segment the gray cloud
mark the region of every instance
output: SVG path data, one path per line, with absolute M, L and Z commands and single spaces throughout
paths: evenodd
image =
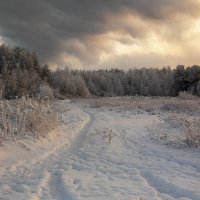
M 74 57 L 84 64 L 88 63 L 92 64 L 103 48 L 99 43 L 93 43 L 89 41 L 91 37 L 93 42 L 96 36 L 114 31 L 122 31 L 136 38 L 145 37 L 149 30 L 149 28 L 136 26 L 135 28 L 121 22 L 112 23 L 109 19 L 111 16 L 115 18 L 128 14 L 128 13 L 140 16 L 141 19 L 155 23 L 161 23 L 171 24 L 170 19 L 171 17 L 179 14 L 194 17 L 199 13 L 199 6 L 196 0 L 143 0 L 109 0 L 105 1 L 101 0 L 56 0 L 36 0 L 32 1 L 22 0 L 0 0 L 0 34 L 5 42 L 11 45 L 18 45 L 36 51 L 45 62 L 57 60 L 61 54 L 65 53 Z M 127 42 L 122 37 L 121 41 Z M 173 33 L 170 33 L 173 37 Z

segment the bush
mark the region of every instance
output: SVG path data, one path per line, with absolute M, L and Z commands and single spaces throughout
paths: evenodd
M 59 91 L 60 94 L 67 97 L 86 97 L 90 94 L 85 82 L 80 76 L 73 74 L 72 73 L 72 72 L 67 69 L 63 70 L 58 70 L 53 73 L 51 83 L 52 87 L 56 90 Z
M 54 97 L 54 92 L 52 88 L 48 85 L 46 84 L 42 84 L 44 85 L 40 85 L 39 92 L 39 97 L 45 99 L 43 98 L 53 99 Z
M 191 100 L 195 99 L 197 97 L 188 92 L 184 91 L 181 92 L 179 92 L 178 97 L 182 99 Z
M 199 120 L 200 122 L 199 118 L 190 118 L 186 119 L 182 119 L 181 121 L 181 125 L 182 124 L 185 135 L 185 141 L 188 146 L 197 148 L 200 147 L 200 125 Z
M 0 119 L 1 117 L 0 126 L 0 138 L 7 139 L 18 139 L 23 137 L 30 136 L 37 139 L 41 137 L 45 137 L 50 130 L 55 127 L 57 122 L 55 113 L 54 108 L 51 102 L 46 100 L 37 100 L 29 98 L 22 97 L 21 99 L 11 100 L 10 101 L 6 100 L 0 100 Z

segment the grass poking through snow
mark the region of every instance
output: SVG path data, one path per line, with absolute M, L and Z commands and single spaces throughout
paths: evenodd
M 35 99 L 22 97 L 21 99 L 11 100 L 0 100 L 0 141 L 7 139 L 17 139 L 22 138 L 27 136 L 37 139 L 41 137 L 45 137 L 45 136 L 52 128 L 56 126 L 56 115 L 54 110 L 53 105 L 50 101 L 46 100 L 37 100 Z

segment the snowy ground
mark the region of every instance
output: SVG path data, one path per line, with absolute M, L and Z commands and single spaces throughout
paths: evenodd
M 155 114 L 153 115 L 143 112 L 138 113 L 130 110 L 128 111 L 103 108 L 91 108 L 83 104 L 73 103 L 62 103 L 67 105 L 68 111 L 62 113 L 61 120 L 61 127 L 54 132 L 59 131 L 59 137 L 55 137 L 49 142 L 39 143 L 30 145 L 30 151 L 26 151 L 17 147 L 12 147 L 19 152 L 17 157 L 10 157 L 12 150 L 9 146 L 1 147 L 0 180 L 0 200 L 68 200 L 158 200 L 156 199 L 168 200 L 176 199 L 183 200 L 200 200 L 200 152 L 191 152 L 181 149 L 174 149 L 154 142 L 149 136 L 148 127 L 157 126 L 160 122 L 160 117 Z M 111 140 L 109 144 L 109 136 Z

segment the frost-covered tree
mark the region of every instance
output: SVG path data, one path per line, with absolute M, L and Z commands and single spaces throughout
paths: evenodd
M 66 68 L 67 69 L 59 70 L 58 70 L 52 73 L 51 84 L 52 87 L 58 91 L 60 91 L 61 94 L 65 96 L 80 96 L 85 97 L 89 95 L 89 92 L 85 82 L 81 76 L 77 74 L 74 74 L 73 72 Z
M 29 51 L 23 48 L 16 47 L 12 49 L 13 48 L 10 48 L 5 45 L 0 45 L 0 75 L 4 86 L 3 89 L 3 97 L 6 98 L 11 99 L 17 97 L 19 97 L 26 93 L 27 94 L 31 96 L 36 96 L 39 91 L 39 87 L 42 82 L 49 82 L 51 77 L 51 71 L 45 66 L 43 67 L 40 63 L 38 59 L 36 54 Z

